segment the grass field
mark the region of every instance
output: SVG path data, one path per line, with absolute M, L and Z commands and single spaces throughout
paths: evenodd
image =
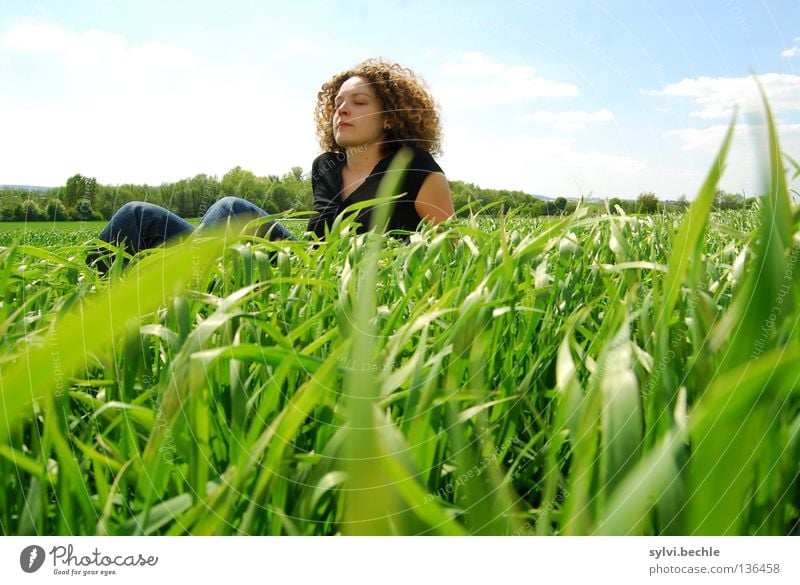
M 800 313 L 796 264 L 800 251 L 797 209 L 792 208 L 780 156 L 774 156 L 768 197 L 750 211 L 711 213 L 711 205 L 731 135 L 687 214 L 640 217 L 577 214 L 557 221 L 473 218 L 413 237 L 408 245 L 378 234 L 354 236 L 349 221 L 338 223 L 325 243 L 271 242 L 243 236 L 199 239 L 142 254 L 124 271 L 119 261 L 104 279 L 84 266 L 86 232 L 42 230 L 43 240 L 0 248 L 2 319 L 0 450 L 0 530 L 5 534 L 792 534 L 800 532 Z
M 66 244 L 72 245 L 82 243 L 96 237 L 105 226 L 107 222 L 83 221 L 66 221 L 62 222 L 0 222 L 0 245 L 9 246 L 14 243 L 36 246 L 58 246 Z
M 38 222 L 0 222 L 0 246 L 8 246 L 14 243 L 25 245 L 42 246 L 57 246 L 83 244 L 97 237 L 108 222 L 104 221 L 70 221 L 48 222 L 36 221 Z M 307 221 L 295 219 L 281 221 L 289 229 L 298 235 L 304 231 Z M 199 224 L 200 218 L 189 218 L 188 221 L 194 225 Z

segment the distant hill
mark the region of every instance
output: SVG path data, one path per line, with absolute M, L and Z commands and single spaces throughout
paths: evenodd
M 45 192 L 53 188 L 51 187 L 40 186 L 20 185 L 0 185 L 0 190 L 20 190 L 24 191 L 40 193 Z

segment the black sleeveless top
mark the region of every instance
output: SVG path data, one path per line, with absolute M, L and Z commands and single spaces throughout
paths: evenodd
M 346 154 L 342 152 L 327 152 L 320 155 L 313 161 L 311 177 L 314 199 L 313 210 L 317 213 L 309 219 L 307 230 L 315 233 L 319 238 L 323 238 L 326 224 L 329 228 L 337 216 L 349 206 L 355 203 L 369 200 L 375 197 L 379 185 L 397 151 L 396 150 L 383 157 L 376 165 L 361 185 L 343 201 L 342 196 L 343 184 L 341 172 L 346 162 Z M 403 176 L 398 193 L 406 193 L 395 201 L 394 207 L 386 231 L 397 229 L 412 231 L 416 230 L 422 218 L 417 213 L 414 205 L 420 188 L 425 179 L 432 172 L 443 172 L 429 152 L 415 147 L 409 147 L 413 152 L 413 157 Z M 356 220 L 360 225 L 356 231 L 361 234 L 369 229 L 373 207 L 359 211 Z

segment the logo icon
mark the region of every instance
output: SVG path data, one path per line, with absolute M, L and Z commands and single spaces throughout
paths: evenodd
M 33 573 L 40 569 L 45 560 L 45 552 L 43 548 L 37 545 L 30 545 L 23 549 L 20 555 L 20 565 L 23 571 L 27 573 Z

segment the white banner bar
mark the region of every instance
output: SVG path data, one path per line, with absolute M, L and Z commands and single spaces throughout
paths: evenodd
M 785 537 L 337 537 L 5 537 L 0 540 L 0 583 L 50 583 L 54 582 L 127 584 L 200 582 L 319 583 L 326 585 L 407 585 L 435 583 L 567 583 L 577 579 L 625 584 L 707 583 L 766 584 L 800 583 L 800 538 Z

